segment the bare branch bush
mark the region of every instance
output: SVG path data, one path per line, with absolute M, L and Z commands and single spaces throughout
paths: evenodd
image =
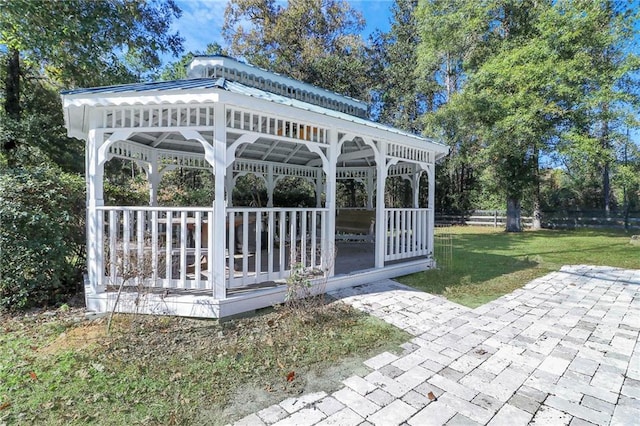
M 149 282 L 158 278 L 157 275 L 158 270 L 162 270 L 165 259 L 159 255 L 156 265 L 154 265 L 151 247 L 151 238 L 146 237 L 144 241 L 143 250 L 141 251 L 135 246 L 125 248 L 126 243 L 120 242 L 115 245 L 119 248 L 116 250 L 115 263 L 111 264 L 109 252 L 109 245 L 105 245 L 106 249 L 106 270 L 116 274 L 109 276 L 111 284 L 117 288 L 116 299 L 110 312 L 107 324 L 107 334 L 110 333 L 113 318 L 120 302 L 122 293 L 125 288 L 134 290 L 135 296 L 132 301 L 135 306 L 134 317 L 139 313 L 148 294 L 153 286 L 149 286 Z
M 328 246 L 326 252 L 320 254 L 320 261 L 318 264 L 322 267 L 314 267 L 306 266 L 298 252 L 292 250 L 290 258 L 291 265 L 290 274 L 286 281 L 287 287 L 285 298 L 284 309 L 303 319 L 307 319 L 326 307 L 325 294 L 326 284 L 330 271 L 334 265 L 336 253 L 334 248 Z

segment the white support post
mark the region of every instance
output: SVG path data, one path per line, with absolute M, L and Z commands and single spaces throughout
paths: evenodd
M 420 183 L 420 179 L 423 171 L 419 169 L 417 165 L 414 165 L 414 172 L 412 178 L 413 200 L 413 208 L 419 208 L 419 197 Z
M 375 169 L 370 167 L 367 171 L 366 189 L 367 191 L 367 209 L 372 210 L 373 208 L 373 197 L 375 186 L 374 171 Z
M 427 169 L 428 181 L 428 229 L 428 250 L 432 257 L 434 254 L 434 239 L 435 227 L 434 223 L 435 211 L 435 164 L 430 164 Z
M 104 276 L 103 249 L 103 211 L 96 208 L 104 205 L 103 194 L 103 172 L 104 168 L 103 163 L 99 161 L 99 151 L 100 147 L 104 141 L 104 132 L 92 129 L 88 132 L 87 139 L 87 170 L 86 174 L 87 184 L 87 263 L 89 282 L 94 293 L 104 291 L 105 286 L 103 282 Z
M 157 151 L 153 148 L 150 158 L 150 162 L 148 165 L 147 176 L 149 184 L 149 192 L 150 200 L 149 204 L 154 207 L 158 206 L 158 195 L 161 179 L 161 175 L 159 171 L 158 162 Z
M 213 205 L 213 212 L 214 222 L 209 225 L 214 228 L 214 244 L 213 251 L 210 255 L 213 266 L 213 297 L 217 299 L 222 299 L 226 298 L 225 252 L 227 227 L 226 226 L 226 214 L 225 191 L 227 167 L 226 160 L 227 149 L 226 140 L 225 104 L 219 103 L 214 106 L 214 136 L 213 140 L 214 148 L 215 197 Z M 234 223 L 229 223 L 229 232 L 233 232 Z M 229 247 L 229 255 L 233 257 L 233 247 Z
M 377 171 L 376 188 L 376 236 L 375 259 L 375 268 L 384 268 L 385 251 L 387 242 L 386 234 L 387 228 L 385 210 L 385 192 L 386 178 L 388 173 L 388 169 L 386 156 L 387 146 L 385 141 L 378 141 L 377 147 L 376 164 Z
M 317 209 L 322 207 L 322 203 L 323 181 L 323 175 L 322 170 L 317 169 L 319 170 L 316 172 L 315 183 L 316 201 L 316 205 Z
M 268 171 L 266 181 L 267 197 L 268 195 L 267 206 L 269 208 L 273 208 L 273 195 L 275 187 L 273 168 L 273 164 L 269 164 L 268 167 Z
M 326 242 L 325 247 L 325 251 L 322 255 L 325 262 L 329 262 L 324 266 L 328 267 L 327 274 L 330 278 L 335 272 L 334 264 L 335 250 L 335 230 L 336 210 L 337 162 L 340 146 L 339 147 L 338 133 L 336 128 L 331 128 L 329 132 L 329 144 L 326 154 L 326 161 L 324 169 L 326 178 L 325 199 L 325 207 L 328 213 L 325 238 Z
M 233 194 L 234 182 L 235 182 L 233 174 L 233 167 L 230 165 L 226 170 L 225 185 L 227 197 L 227 207 L 233 207 Z

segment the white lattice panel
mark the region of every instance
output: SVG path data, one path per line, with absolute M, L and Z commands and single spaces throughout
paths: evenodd
M 141 160 L 147 162 L 149 162 L 152 156 L 152 149 L 141 145 L 124 141 L 117 141 L 109 146 L 108 153 L 110 158 L 119 158 L 135 160 Z
M 238 159 L 237 158 L 233 164 L 233 172 L 242 172 L 259 174 L 266 175 L 268 172 L 268 163 Z
M 388 173 L 388 177 L 395 177 L 399 176 L 404 177 L 413 175 L 415 172 L 415 166 L 412 164 L 401 163 L 403 164 L 397 164 L 390 167 Z
M 300 166 L 292 165 L 273 164 L 273 171 L 274 175 L 279 176 L 289 176 L 307 178 L 315 178 L 322 169 L 316 168 Z
M 336 175 L 337 179 L 367 179 L 370 174 L 375 175 L 375 169 L 371 168 L 337 168 Z
M 171 165 L 184 168 L 210 170 L 211 166 L 207 162 L 202 154 L 192 154 L 160 150 L 158 152 L 158 162 L 161 167 Z

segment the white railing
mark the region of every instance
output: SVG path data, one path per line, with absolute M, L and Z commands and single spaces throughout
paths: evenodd
M 234 253 L 227 258 L 227 269 L 235 272 L 228 275 L 227 288 L 241 287 L 257 283 L 283 279 L 289 276 L 291 264 L 299 264 L 308 269 L 315 270 L 319 273 L 325 271 L 327 259 L 323 254 L 327 252 L 328 245 L 325 237 L 327 209 L 285 208 L 227 208 L 228 223 L 234 223 L 234 232 L 228 232 L 227 250 Z
M 385 255 L 385 261 L 389 261 L 414 257 L 430 255 L 430 243 L 429 220 L 431 213 L 431 209 L 405 208 L 385 209 L 385 218 L 384 223 L 386 228 Z
M 287 278 L 292 263 L 299 263 L 308 268 L 324 271 L 325 256 L 327 245 L 325 236 L 327 209 L 274 208 L 270 209 L 240 208 L 227 208 L 226 235 L 221 239 L 215 233 L 213 209 L 209 207 L 184 208 L 152 207 L 98 207 L 97 212 L 103 236 L 95 235 L 103 244 L 96 256 L 96 266 L 98 286 L 113 285 L 139 286 L 157 288 L 213 290 L 213 263 L 209 261 L 211 253 L 215 250 L 225 250 L 225 284 L 227 289 Z

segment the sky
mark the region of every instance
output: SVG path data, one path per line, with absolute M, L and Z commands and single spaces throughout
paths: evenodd
M 221 31 L 224 20 L 224 11 L 228 0 L 178 0 L 177 4 L 183 11 L 181 18 L 174 22 L 173 29 L 179 31 L 185 40 L 184 44 L 185 52 L 194 51 L 204 51 L 208 43 L 217 42 L 224 47 Z M 366 22 L 366 27 L 362 34 L 365 39 L 377 29 L 387 32 L 390 26 L 392 0 L 348 0 L 352 7 L 362 13 Z

